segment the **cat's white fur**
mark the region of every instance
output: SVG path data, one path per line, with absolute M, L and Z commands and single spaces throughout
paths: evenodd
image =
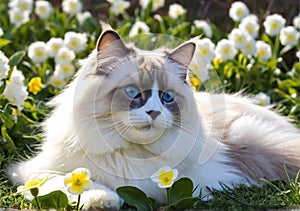
M 277 168 L 283 168 L 284 161 L 292 162 L 293 167 L 300 167 L 299 157 L 300 135 L 299 130 L 295 128 L 284 118 L 265 108 L 254 105 L 246 98 L 222 94 L 200 93 L 193 93 L 179 86 L 184 94 L 189 95 L 190 101 L 181 113 L 187 117 L 182 120 L 183 129 L 171 128 L 172 122 L 172 114 L 162 106 L 157 93 L 150 98 L 144 106 L 131 112 L 129 118 L 122 112 L 114 114 L 113 120 L 117 122 L 127 120 L 130 125 L 130 118 L 137 116 L 144 121 L 153 122 L 145 112 L 150 109 L 159 110 L 163 113 L 158 117 L 155 123 L 161 129 L 136 135 L 132 133 L 123 136 L 116 129 L 106 128 L 101 128 L 101 122 L 97 122 L 98 111 L 108 109 L 101 101 L 107 90 L 98 84 L 105 84 L 104 76 L 90 77 L 90 74 L 94 73 L 98 65 L 97 53 L 95 49 L 83 64 L 76 77 L 67 88 L 49 103 L 55 108 L 43 125 L 45 133 L 45 140 L 38 155 L 32 159 L 13 165 L 9 170 L 10 177 L 14 182 L 22 184 L 28 180 L 45 173 L 50 174 L 50 178 L 40 190 L 41 195 L 57 189 L 66 190 L 63 183 L 64 175 L 79 167 L 88 168 L 91 172 L 94 183 L 92 189 L 82 194 L 82 203 L 86 209 L 93 206 L 119 207 L 121 202 L 114 189 L 123 185 L 132 185 L 138 187 L 161 203 L 165 203 L 165 190 L 159 188 L 149 179 L 150 175 L 164 165 L 170 165 L 178 169 L 180 177 L 188 177 L 192 179 L 194 184 L 200 186 L 194 194 L 198 195 L 201 188 L 204 194 L 209 193 L 208 188 L 219 188 L 219 181 L 230 186 L 242 183 L 247 184 L 257 183 L 259 177 L 266 177 L 270 179 L 283 179 L 282 173 Z M 269 162 L 264 160 L 262 152 L 271 153 Z M 120 71 L 118 78 L 124 79 L 128 76 Z M 158 89 L 158 84 L 154 83 L 153 90 Z M 273 162 L 277 162 L 279 166 L 272 166 Z M 124 81 L 115 81 L 116 85 Z M 70 199 L 77 200 L 69 194 Z M 167 64 L 169 67 L 175 64 Z M 104 133 L 99 132 L 108 130 Z

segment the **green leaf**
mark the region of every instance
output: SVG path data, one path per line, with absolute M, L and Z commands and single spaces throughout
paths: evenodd
M 66 209 L 68 206 L 68 199 L 66 195 L 61 191 L 54 191 L 46 195 L 40 196 L 37 197 L 37 198 L 42 209 Z M 34 200 L 33 199 L 32 204 L 35 207 L 37 207 L 36 201 Z
M 22 60 L 26 53 L 24 52 L 26 51 L 19 51 L 15 53 L 9 58 L 9 64 L 11 67 L 14 66 L 18 65 Z
M 1 129 L 2 139 L 3 144 L 5 149 L 10 150 L 14 150 L 16 148 L 14 143 L 12 139 L 7 132 L 7 128 L 2 125 Z
M 4 112 L 0 110 L 0 117 L 2 121 L 4 126 L 9 129 L 11 129 L 14 125 L 14 121 L 12 120 L 10 115 L 5 113 Z
M 169 198 L 170 204 L 178 203 L 177 202 L 184 198 L 192 197 L 193 189 L 193 185 L 192 181 L 188 178 L 182 178 L 180 179 L 174 183 L 170 189 L 170 200 Z
M 118 188 L 117 189 L 116 191 L 122 199 L 128 204 L 131 206 L 135 207 L 139 210 L 153 210 L 154 203 L 153 205 L 153 199 L 147 197 L 145 193 L 139 189 L 135 187 L 131 186 L 123 186 Z
M 168 208 L 171 209 L 169 208 L 182 209 L 189 209 L 194 208 L 195 203 L 201 199 L 198 197 L 185 197 L 187 198 L 183 198 L 176 203 L 175 204 L 171 204 Z
M 7 45 L 11 42 L 10 40 L 1 38 L 0 41 L 0 48 L 1 48 Z

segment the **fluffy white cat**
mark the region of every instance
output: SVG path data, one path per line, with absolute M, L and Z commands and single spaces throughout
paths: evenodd
M 283 166 L 287 166 L 292 177 L 300 169 L 300 133 L 288 120 L 265 108 L 254 105 L 248 99 L 224 94 L 214 94 L 202 92 L 194 93 L 186 81 L 187 68 L 194 54 L 195 45 L 191 40 L 173 50 L 144 51 L 127 47 L 114 30 L 104 30 L 98 41 L 96 48 L 86 60 L 74 79 L 67 88 L 49 103 L 55 108 L 43 125 L 45 136 L 41 151 L 33 158 L 13 165 L 9 170 L 10 178 L 17 183 L 23 183 L 43 173 L 50 173 L 50 178 L 42 188 L 40 194 L 59 189 L 66 191 L 63 182 L 64 175 L 79 167 L 84 167 L 90 169 L 94 186 L 82 194 L 82 203 L 86 209 L 93 206 L 119 207 L 121 202 L 114 189 L 123 185 L 137 186 L 164 205 L 166 197 L 165 191 L 157 187 L 150 179 L 150 175 L 166 164 L 179 170 L 179 177 L 189 177 L 199 188 L 193 194 L 198 195 L 201 187 L 205 194 L 209 192 L 206 187 L 219 188 L 219 181 L 229 186 L 242 183 L 247 184 L 257 184 L 260 178 L 275 179 L 286 179 Z

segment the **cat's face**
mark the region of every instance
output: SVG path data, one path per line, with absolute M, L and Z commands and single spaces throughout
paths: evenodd
M 186 82 L 186 77 L 187 67 L 193 55 L 195 46 L 193 43 L 188 43 L 179 47 L 172 52 L 158 51 L 143 51 L 126 47 L 116 32 L 112 31 L 108 31 L 103 33 L 98 42 L 97 52 L 98 66 L 96 72 L 92 73 L 92 77 L 101 78 L 101 83 L 99 83 L 95 96 L 95 113 L 97 120 L 98 129 L 103 134 L 111 131 L 115 132 L 128 142 L 136 144 L 150 144 L 155 142 L 161 138 L 164 134 L 170 132 L 173 128 L 180 129 L 186 124 L 183 120 L 192 119 L 188 114 L 190 108 L 189 103 L 192 98 L 192 92 Z

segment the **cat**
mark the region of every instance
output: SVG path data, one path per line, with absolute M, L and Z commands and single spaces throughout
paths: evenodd
M 209 194 L 209 188 L 220 188 L 220 182 L 229 186 L 241 184 L 260 184 L 260 178 L 274 179 L 286 179 L 284 164 L 288 168 L 290 176 L 294 176 L 300 167 L 300 132 L 287 119 L 264 107 L 254 105 L 248 98 L 235 95 L 194 92 L 187 81 L 188 69 L 196 48 L 194 40 L 187 41 L 173 50 L 159 49 L 152 51 L 145 51 L 126 45 L 116 31 L 108 28 L 103 30 L 99 38 L 95 49 L 85 61 L 73 80 L 66 89 L 53 99 L 49 104 L 54 109 L 42 125 L 44 130 L 44 141 L 38 154 L 34 157 L 11 166 L 7 171 L 13 182 L 21 184 L 43 173 L 51 174 L 48 180 L 40 189 L 41 195 L 57 189 L 67 192 L 63 183 L 64 175 L 79 167 L 84 167 L 90 170 L 94 183 L 91 189 L 83 193 L 81 202 L 86 210 L 94 206 L 120 207 L 121 201 L 115 191 L 117 187 L 124 185 L 132 185 L 139 188 L 162 204 L 166 203 L 166 192 L 151 181 L 150 175 L 163 166 L 167 165 L 177 169 L 180 177 L 189 177 L 195 185 L 200 185 L 194 193 L 198 196 L 201 188 L 204 194 Z M 77 200 L 69 194 L 70 200 Z

